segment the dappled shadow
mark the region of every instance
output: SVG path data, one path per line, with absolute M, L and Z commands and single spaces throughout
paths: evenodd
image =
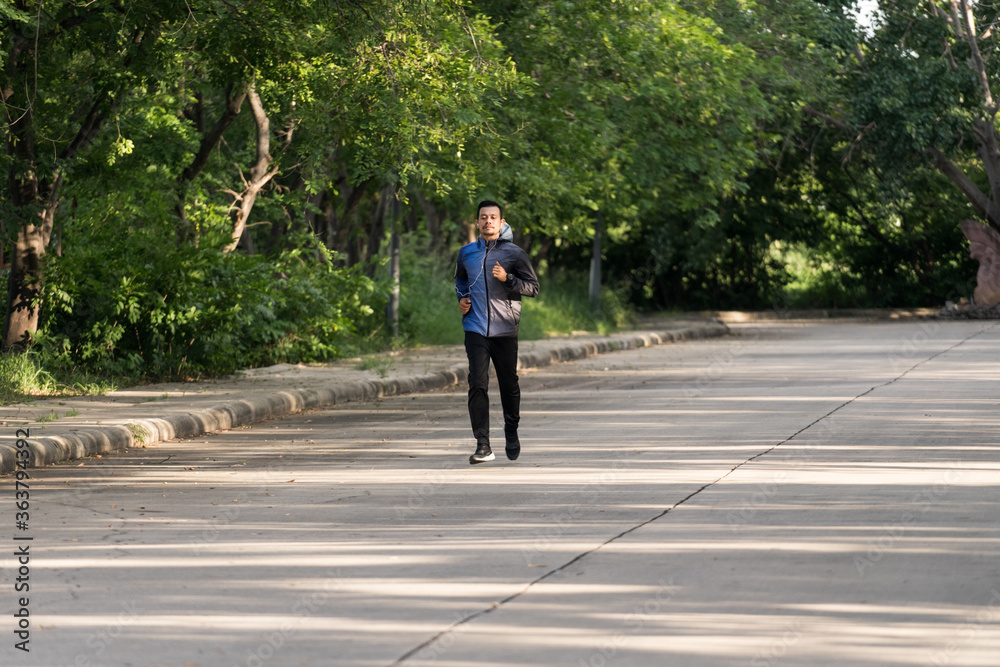
M 38 659 L 68 665 L 81 655 L 93 664 L 261 664 L 386 665 L 417 648 L 404 664 L 507 665 L 924 665 L 944 653 L 949 665 L 989 665 L 1000 647 L 997 553 L 997 401 L 976 371 L 982 362 L 960 349 L 899 379 L 883 345 L 856 365 L 844 364 L 839 340 L 830 340 L 808 361 L 809 338 L 790 335 L 779 343 L 760 342 L 731 356 L 726 342 L 636 351 L 523 374 L 522 460 L 489 464 L 472 467 L 463 391 L 446 391 L 341 407 L 189 441 L 35 471 Z M 733 357 L 717 375 L 706 374 L 713 359 Z

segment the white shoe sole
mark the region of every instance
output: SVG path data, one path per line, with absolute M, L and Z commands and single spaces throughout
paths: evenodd
M 474 453 L 469 460 L 470 464 L 475 464 L 487 462 L 495 460 L 495 454 L 491 453 L 485 457 L 477 457 Z

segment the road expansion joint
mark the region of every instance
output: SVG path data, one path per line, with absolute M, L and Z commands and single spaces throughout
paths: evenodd
M 536 585 L 555 575 L 564 571 L 576 563 L 631 533 L 660 519 L 698 495 L 728 478 L 741 468 L 786 444 L 805 432 L 817 426 L 838 412 L 881 388 L 894 384 L 919 367 L 959 347 L 974 338 L 1000 325 L 998 323 L 983 328 L 950 346 L 918 361 L 891 379 L 873 386 L 861 393 L 847 400 L 779 442 L 739 463 L 717 479 L 702 486 L 674 504 L 651 517 L 626 529 L 592 548 L 580 553 L 565 563 L 541 575 L 528 583 L 519 591 L 501 600 L 493 602 L 489 607 L 479 610 L 460 619 L 403 655 L 388 667 L 397 667 L 461 627 L 500 608 L 524 595 Z

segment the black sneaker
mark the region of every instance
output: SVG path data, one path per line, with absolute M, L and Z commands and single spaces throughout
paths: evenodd
M 470 456 L 469 462 L 474 465 L 475 464 L 492 461 L 496 458 L 488 444 L 479 443 L 474 454 Z
M 520 453 L 520 444 L 516 435 L 511 439 L 507 439 L 505 450 L 507 458 L 512 461 L 517 459 Z

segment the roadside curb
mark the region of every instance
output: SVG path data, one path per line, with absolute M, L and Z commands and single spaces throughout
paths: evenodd
M 726 323 L 746 323 L 764 321 L 793 320 L 803 320 L 878 321 L 882 320 L 909 321 L 933 318 L 940 314 L 941 308 L 919 308 L 877 309 L 850 308 L 844 309 L 828 308 L 826 309 L 774 309 L 762 311 L 701 311 L 699 315 Z
M 205 433 L 222 431 L 303 411 L 352 402 L 445 388 L 461 383 L 469 372 L 466 364 L 460 364 L 444 370 L 389 379 L 344 382 L 317 389 L 286 389 L 251 399 L 229 401 L 198 411 L 167 418 L 137 418 L 126 423 L 80 429 L 68 434 L 58 434 L 26 439 L 30 450 L 29 467 L 37 467 L 63 461 L 176 439 L 196 437 Z M 655 346 L 667 343 L 722 336 L 729 332 L 727 325 L 717 320 L 669 331 L 630 332 L 612 335 L 596 340 L 567 340 L 565 344 L 552 349 L 521 353 L 518 359 L 518 369 L 537 368 L 611 352 Z M 15 471 L 16 447 L 0 443 L 0 474 Z

